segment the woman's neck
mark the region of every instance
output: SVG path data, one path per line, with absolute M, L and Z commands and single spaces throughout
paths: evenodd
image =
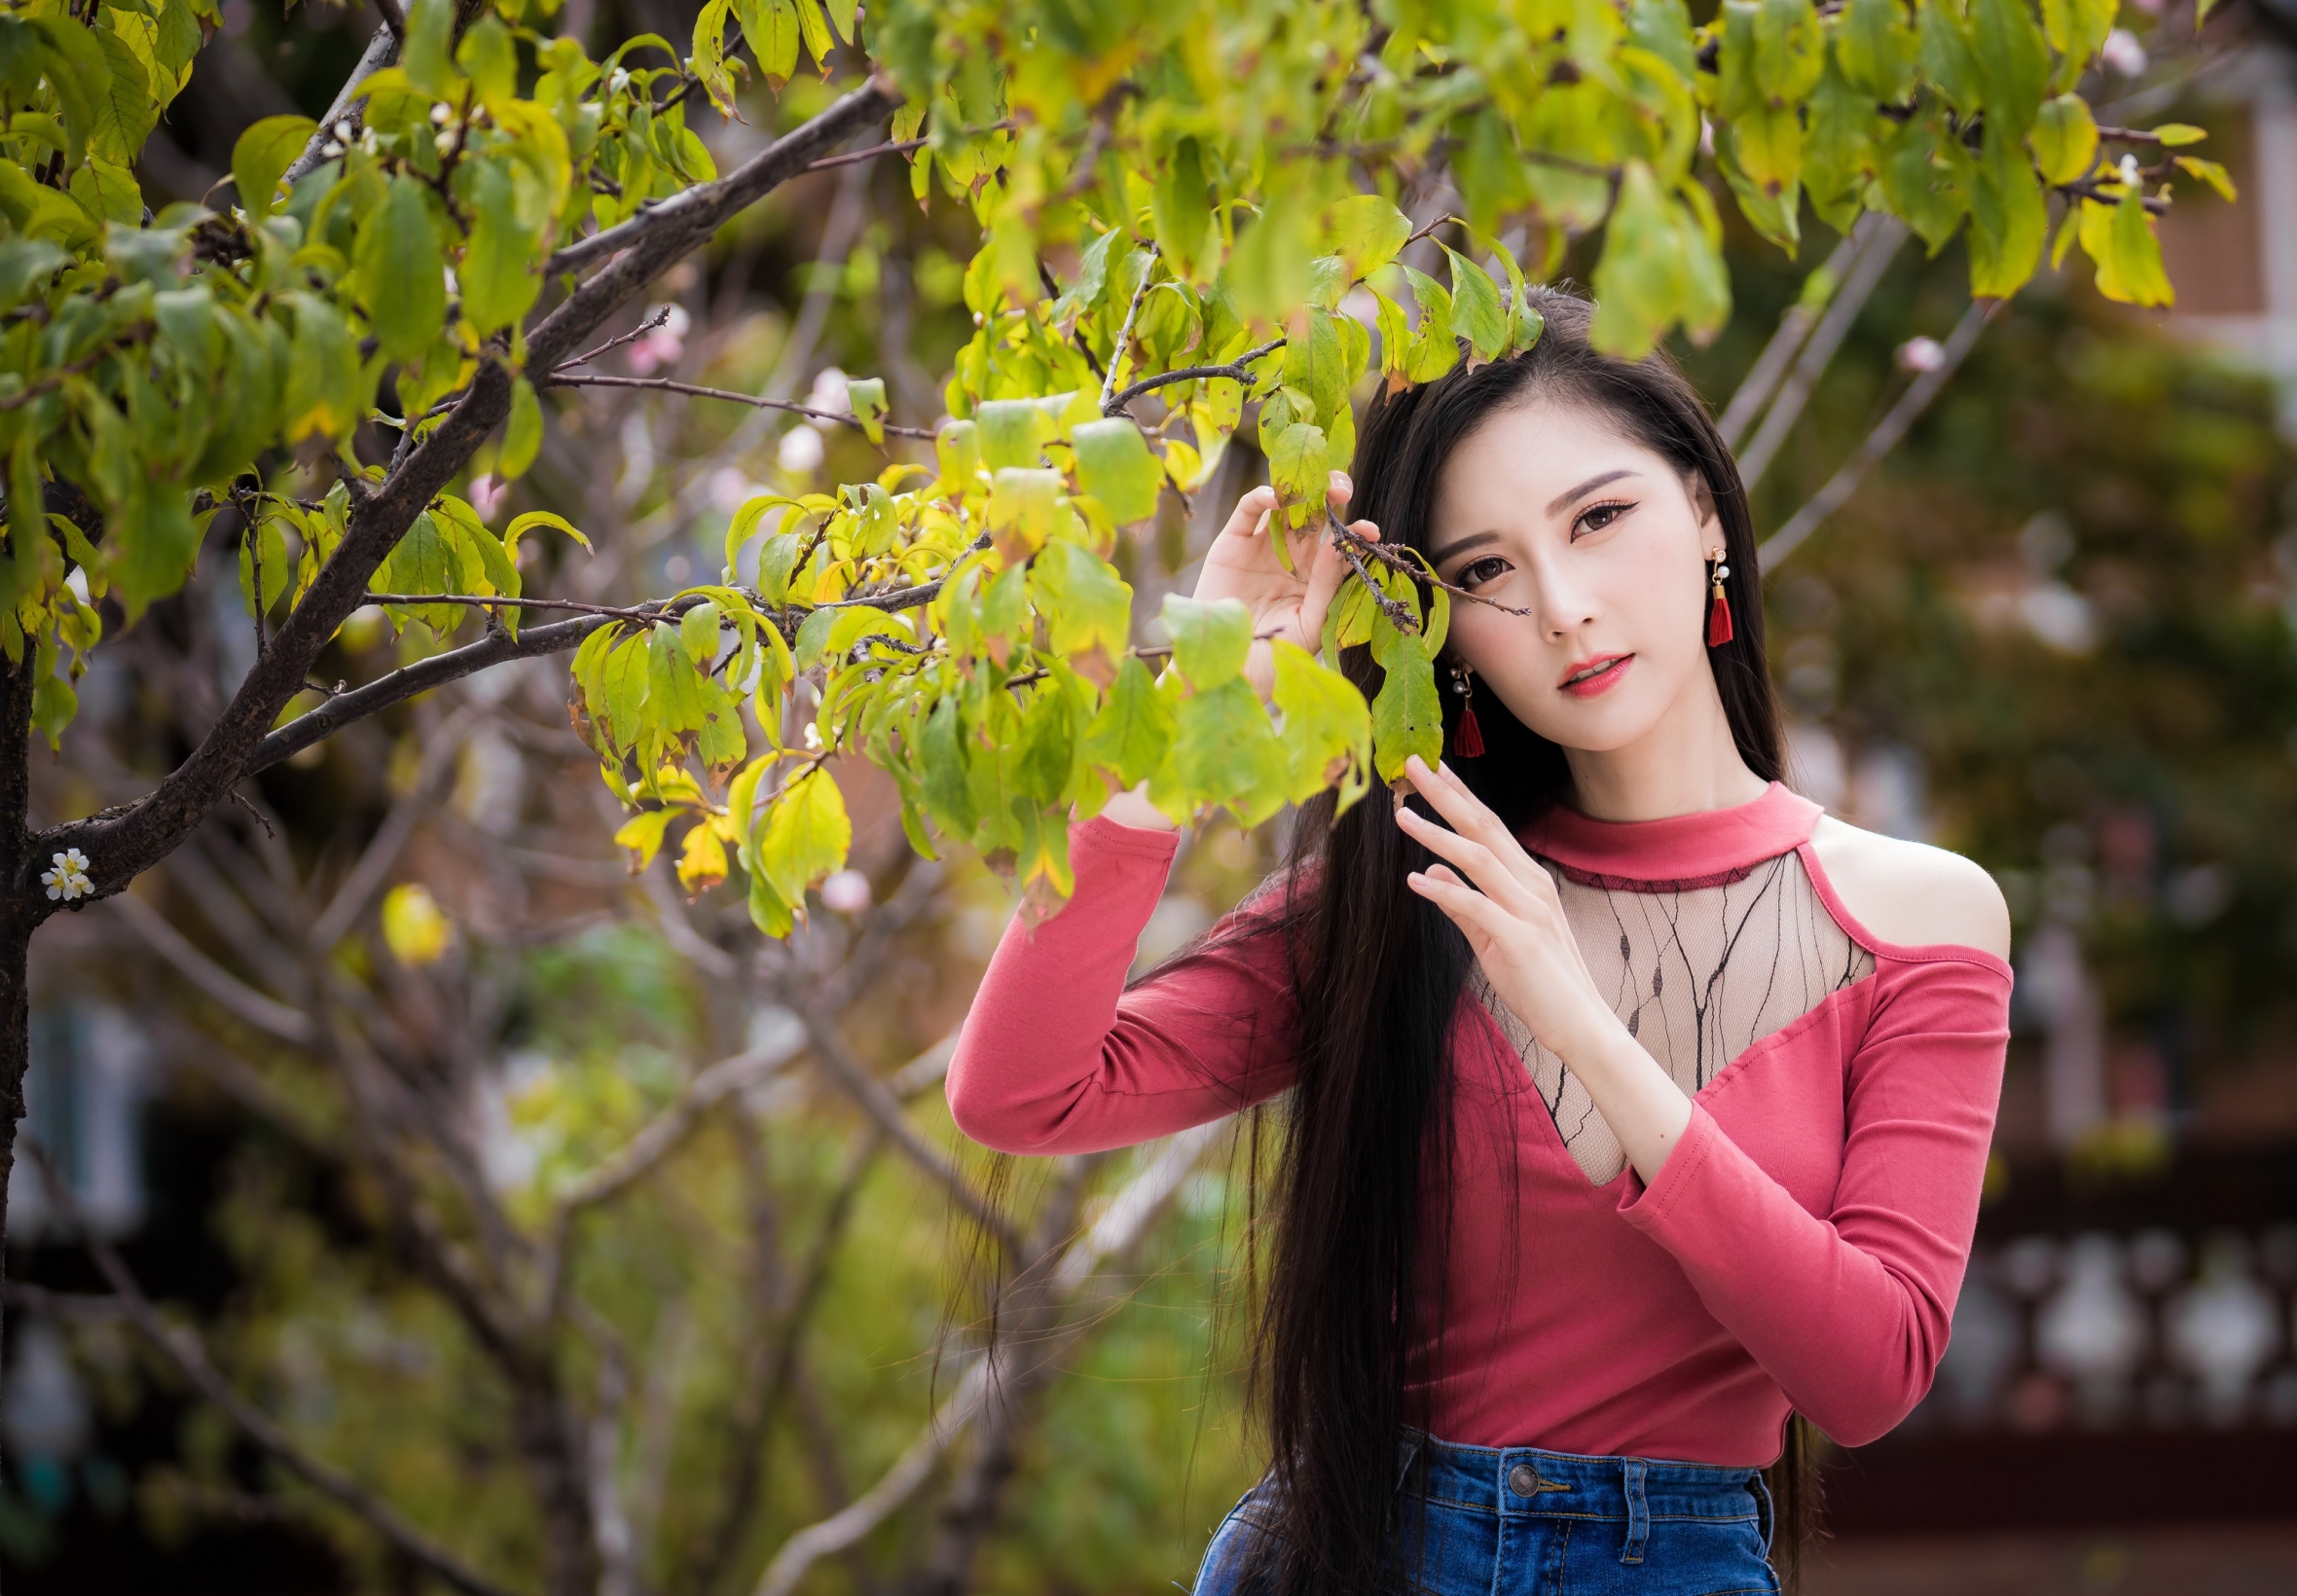
M 1659 819 L 1738 806 L 1761 797 L 1769 784 L 1749 768 L 1739 753 L 1712 676 L 1705 676 L 1699 690 L 1687 691 L 1649 732 L 1632 744 L 1609 750 L 1564 749 L 1574 780 L 1573 806 L 1592 818 L 1619 822 Z

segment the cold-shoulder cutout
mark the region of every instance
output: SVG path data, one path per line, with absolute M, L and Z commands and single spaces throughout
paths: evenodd
M 1876 938 L 1901 947 L 1962 946 L 2007 961 L 2011 942 L 2010 917 L 2001 891 L 1986 869 L 1960 855 L 1936 847 L 1866 831 L 1827 815 L 1816 821 L 1809 844 L 1844 910 Z

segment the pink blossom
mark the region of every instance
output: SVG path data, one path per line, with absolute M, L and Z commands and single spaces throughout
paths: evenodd
M 507 496 L 508 485 L 496 476 L 489 475 L 472 480 L 468 492 L 468 502 L 482 521 L 492 521 L 502 506 Z
M 1944 363 L 1946 350 L 1937 340 L 1924 336 L 1917 336 L 1901 345 L 1896 352 L 1896 361 L 1905 370 L 1918 374 L 1935 371 Z
M 855 914 L 867 910 L 872 901 L 871 885 L 866 875 L 859 871 L 849 869 L 833 873 L 822 882 L 820 890 L 823 905 L 836 913 Z
M 684 351 L 683 338 L 691 325 L 690 317 L 683 308 L 674 305 L 666 308 L 662 323 L 629 345 L 625 351 L 632 371 L 640 376 L 649 375 L 660 368 L 672 365 L 681 358 Z

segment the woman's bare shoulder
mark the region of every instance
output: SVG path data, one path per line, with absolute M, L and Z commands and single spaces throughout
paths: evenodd
M 1871 832 L 1827 816 L 1819 819 L 1810 841 L 1831 885 L 1850 916 L 1880 941 L 1905 946 L 1955 945 L 1973 948 L 2007 960 L 2010 950 L 2012 925 L 2003 895 L 1987 871 L 1969 859 L 1939 848 Z

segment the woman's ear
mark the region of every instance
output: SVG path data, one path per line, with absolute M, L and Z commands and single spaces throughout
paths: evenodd
M 1718 512 L 1709 485 L 1702 472 L 1693 471 L 1688 477 L 1687 490 L 1701 527 L 1715 522 Z

